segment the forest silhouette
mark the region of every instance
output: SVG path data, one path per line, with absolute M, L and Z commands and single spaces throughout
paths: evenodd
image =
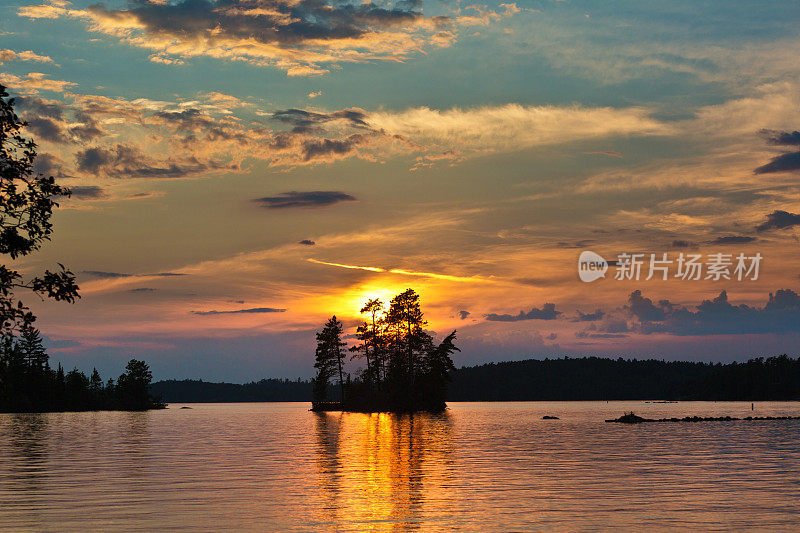
M 723 401 L 777 401 L 800 400 L 800 359 L 783 355 L 775 357 L 755 358 L 745 362 L 720 363 L 631 359 L 595 357 L 543 359 L 499 362 L 460 368 L 451 371 L 446 396 L 447 401 L 541 401 L 672 400 Z M 282 401 L 307 402 L 312 399 L 313 380 L 265 379 L 247 384 L 218 383 L 196 380 L 172 380 L 155 382 L 151 389 L 169 402 L 235 402 Z M 338 393 L 338 383 L 329 384 L 331 399 Z
M 427 324 L 423 316 L 418 294 L 411 288 L 393 297 L 386 310 L 380 299 L 370 299 L 360 311 L 368 318 L 356 329 L 357 343 L 348 349 L 346 343 L 342 341 L 343 325 L 333 315 L 316 335 L 317 345 L 315 356 L 316 376 L 312 379 L 313 391 L 312 408 L 317 411 L 332 410 L 381 412 L 443 411 L 446 407 L 447 383 L 451 379 L 450 374 L 455 368 L 451 357 L 452 353 L 459 350 L 454 343 L 456 335 L 455 330 L 437 344 L 429 333 L 424 329 Z M 347 353 L 352 354 L 350 359 L 365 359 L 365 366 L 354 378 L 346 371 Z M 331 380 L 339 385 L 334 389 L 338 394 L 331 400 Z
M 26 124 L 14 112 L 14 99 L 10 98 L 4 86 L 0 85 L 0 254 L 4 256 L 0 271 L 0 412 L 59 411 L 76 411 L 102 409 L 138 410 L 162 407 L 162 403 L 151 396 L 149 390 L 152 375 L 146 363 L 132 359 L 118 380 L 104 383 L 95 368 L 90 377 L 75 369 L 65 374 L 60 364 L 53 371 L 39 332 L 33 325 L 37 318 L 20 299 L 18 293 L 24 291 L 35 294 L 40 298 L 73 303 L 80 297 L 74 274 L 62 264 L 56 271 L 46 270 L 40 275 L 26 279 L 21 272 L 9 266 L 15 260 L 38 251 L 45 242 L 50 240 L 53 230 L 52 215 L 60 197 L 70 197 L 70 190 L 56 183 L 53 177 L 36 172 L 34 165 L 37 156 L 36 143 L 23 135 Z

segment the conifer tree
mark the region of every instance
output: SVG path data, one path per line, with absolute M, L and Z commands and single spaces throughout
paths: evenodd
M 343 364 L 345 343 L 341 341 L 341 335 L 343 331 L 342 323 L 333 315 L 326 323 L 322 330 L 316 334 L 317 346 L 315 357 L 315 367 L 318 371 L 315 381 L 315 391 L 318 397 L 322 397 L 316 401 L 324 401 L 329 379 L 338 373 L 341 398 L 344 402 L 344 375 Z
M 36 374 L 41 374 L 44 370 L 49 358 L 43 345 L 40 332 L 29 323 L 22 326 L 19 341 L 19 346 L 24 356 L 29 369 Z

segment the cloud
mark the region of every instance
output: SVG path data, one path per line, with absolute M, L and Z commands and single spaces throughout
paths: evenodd
M 186 0 L 173 3 L 134 1 L 127 8 L 113 9 L 97 3 L 85 9 L 71 9 L 67 3 L 52 0 L 47 4 L 19 8 L 18 15 L 32 19 L 70 17 L 86 21 L 90 30 L 119 38 L 123 42 L 152 51 L 150 61 L 167 64 L 182 63 L 184 59 L 196 56 L 206 56 L 280 68 L 292 77 L 324 74 L 341 63 L 379 61 L 402 61 L 431 47 L 449 46 L 456 38 L 458 27 L 488 24 L 516 12 L 507 8 L 500 14 L 477 5 L 466 7 L 459 16 L 423 15 L 419 2 L 351 2 L 335 0 Z
M 710 244 L 727 245 L 745 244 L 753 242 L 758 240 L 754 237 L 738 235 L 733 235 L 729 236 L 721 236 L 707 242 Z
M 130 274 L 112 272 L 92 270 L 86 270 L 81 272 L 92 277 L 103 279 L 110 279 L 123 278 L 133 276 Z
M 134 274 L 114 272 L 94 270 L 84 270 L 82 273 L 89 276 L 100 279 L 114 279 L 136 277 L 173 277 L 184 276 L 187 275 L 183 273 L 165 272 L 146 274 Z
M 776 130 L 768 130 L 764 129 L 759 132 L 767 139 L 768 143 L 775 145 L 800 146 L 800 131 L 787 132 Z
M 308 239 L 304 239 L 300 241 L 299 240 L 298 244 L 309 246 L 313 246 L 316 244 L 315 241 Z
M 673 240 L 671 244 L 672 248 L 690 248 L 696 246 L 693 242 L 685 240 Z
M 669 127 L 650 116 L 647 110 L 640 108 L 624 108 L 569 106 L 525 106 L 517 104 L 508 104 L 501 106 L 487 106 L 467 109 L 455 108 L 442 111 L 423 107 L 397 112 L 369 112 L 364 120 L 372 129 L 400 136 L 412 142 L 428 147 L 449 147 L 462 152 L 479 150 L 510 151 L 587 139 L 615 136 L 644 135 L 661 135 L 671 132 Z
M 630 296 L 627 308 L 632 316 L 640 321 L 634 329 L 642 334 L 663 333 L 686 336 L 693 335 L 786 333 L 800 332 L 800 295 L 789 289 L 782 289 L 769 294 L 768 300 L 762 308 L 731 304 L 728 300 L 727 292 L 723 290 L 717 297 L 711 300 L 703 300 L 694 311 L 663 299 L 656 307 L 650 299 L 641 296 L 641 291 L 634 291 Z
M 72 198 L 83 199 L 96 199 L 101 198 L 105 195 L 105 191 L 101 187 L 97 186 L 70 186 L 71 194 Z
M 577 310 L 578 316 L 572 320 L 578 322 L 597 321 L 603 318 L 605 314 L 602 310 L 598 309 L 592 313 L 583 313 L 579 310 Z
M 668 311 L 671 311 L 671 307 L 668 301 L 661 301 L 657 307 L 651 299 L 643 297 L 641 290 L 635 290 L 629 295 L 628 304 L 625 308 L 635 317 L 644 322 L 654 322 L 664 320 Z
M 95 175 L 103 175 L 109 177 L 140 178 L 183 178 L 207 171 L 222 170 L 232 170 L 232 167 L 212 161 L 202 162 L 193 156 L 175 158 L 171 157 L 159 160 L 145 154 L 137 146 L 124 144 L 117 144 L 108 148 L 96 146 L 78 151 L 75 156 L 77 170 Z
M 609 157 L 617 158 L 621 158 L 623 157 L 621 153 L 616 151 L 591 151 L 587 152 L 583 152 L 584 155 L 603 155 Z
M 36 54 L 31 51 L 22 51 L 18 52 L 8 49 L 0 49 L 0 64 L 15 61 L 40 62 L 45 63 L 54 63 L 51 57 Z
M 756 168 L 754 171 L 755 174 L 761 174 L 800 170 L 800 152 L 790 152 L 772 158 L 769 163 Z
M 458 313 L 459 319 L 464 320 L 469 317 L 471 313 L 469 311 L 463 310 L 459 310 Z
M 41 90 L 55 92 L 63 92 L 79 84 L 68 81 L 48 79 L 46 74 L 35 72 L 31 72 L 22 77 L 11 74 L 4 73 L 0 73 L 0 83 L 6 86 L 27 94 L 36 94 Z
M 306 208 L 323 207 L 342 202 L 356 201 L 356 198 L 346 193 L 338 191 L 307 191 L 305 192 L 295 191 L 281 193 L 277 196 L 259 198 L 254 201 L 269 209 L 298 208 Z
M 800 170 L 800 151 L 785 153 L 772 158 L 770 162 L 755 169 L 753 173 L 758 174 L 772 173 L 796 170 Z M 765 130 L 759 131 L 767 140 L 768 144 L 786 146 L 800 146 L 800 131 L 793 131 Z
M 140 288 L 134 288 L 129 290 L 128 292 L 135 293 L 151 293 L 156 291 L 158 289 L 146 287 L 142 287 Z
M 271 308 L 265 307 L 267 308 L 256 308 L 222 311 L 215 310 L 203 311 L 191 311 L 192 314 L 205 316 L 206 315 L 235 314 L 250 314 L 273 313 L 279 313 L 287 311 L 287 309 Z
M 367 115 L 364 110 L 357 108 L 350 108 L 326 113 L 314 112 L 306 110 L 294 108 L 289 109 L 276 111 L 270 116 L 273 120 L 291 125 L 294 132 L 306 132 L 314 129 L 320 125 L 325 123 L 336 122 L 345 123 L 351 126 L 363 128 L 369 127 L 365 120 Z
M 549 303 L 545 303 L 541 309 L 533 307 L 529 312 L 521 311 L 518 315 L 502 314 L 496 314 L 492 313 L 485 316 L 487 321 L 512 322 L 527 320 L 550 320 L 555 319 L 563 313 L 555 309 L 555 304 Z
M 796 214 L 781 210 L 775 210 L 775 211 L 765 216 L 767 220 L 756 227 L 756 230 L 760 232 L 775 229 L 780 229 L 792 227 L 800 224 L 800 214 Z

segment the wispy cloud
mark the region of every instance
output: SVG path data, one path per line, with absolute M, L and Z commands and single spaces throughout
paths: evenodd
M 192 314 L 199 315 L 214 315 L 237 314 L 253 314 L 276 313 L 286 312 L 287 309 L 263 307 L 264 308 L 255 308 L 231 310 L 220 310 L 198 311 L 191 311 Z
M 270 209 L 301 208 L 309 208 L 330 206 L 342 202 L 349 202 L 356 201 L 356 198 L 349 194 L 339 191 L 291 191 L 282 193 L 277 196 L 259 198 L 252 201 Z

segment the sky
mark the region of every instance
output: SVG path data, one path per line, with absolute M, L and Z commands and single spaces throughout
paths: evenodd
M 130 357 L 147 359 L 156 377 L 246 382 L 266 377 L 307 378 L 313 373 L 314 332 L 334 313 L 353 334 L 366 299 L 385 300 L 410 287 L 420 293 L 429 329 L 440 337 L 458 330 L 456 366 L 529 358 L 597 356 L 722 361 L 797 352 L 800 335 L 800 186 L 800 4 L 788 2 L 624 2 L 531 1 L 476 4 L 451 0 L 382 2 L 323 0 L 137 0 L 120 2 L 13 0 L 0 5 L 0 83 L 7 86 L 39 149 L 38 168 L 74 190 L 56 213 L 53 242 L 14 264 L 30 274 L 62 262 L 78 275 L 82 298 L 74 305 L 28 299 L 55 362 L 116 376 Z M 607 260 L 605 277 L 582 282 L 578 258 L 587 250 Z M 690 256 L 701 269 L 697 280 L 678 271 Z

